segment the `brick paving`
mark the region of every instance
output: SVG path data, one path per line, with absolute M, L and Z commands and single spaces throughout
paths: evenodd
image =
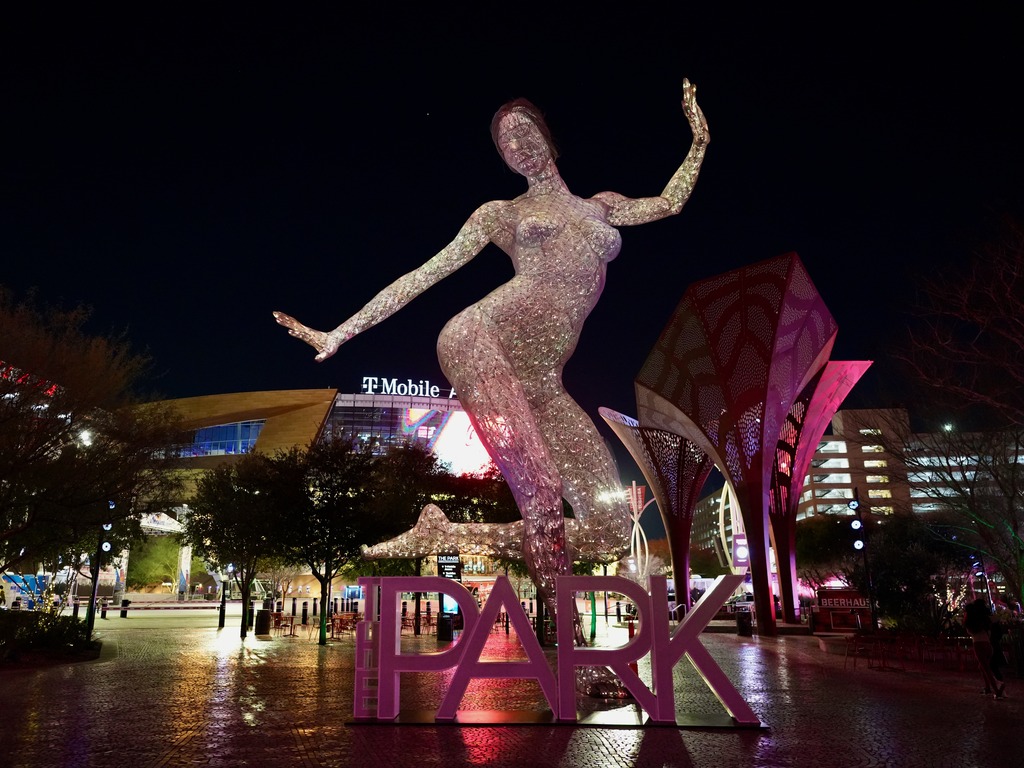
M 810 636 L 739 637 L 732 633 L 702 634 L 704 643 L 764 723 L 761 729 L 601 728 L 563 725 L 483 727 L 352 724 L 353 642 L 351 635 L 321 647 L 301 630 L 296 638 L 239 636 L 236 615 L 223 631 L 216 628 L 216 613 L 174 612 L 173 616 L 134 615 L 96 623 L 104 650 L 99 660 L 40 669 L 7 668 L 0 671 L 0 765 L 15 768 L 115 767 L 356 766 L 394 768 L 401 766 L 713 766 L 833 766 L 1024 767 L 1024 681 L 1009 679 L 1007 700 L 981 697 L 980 675 L 974 670 L 912 661 L 903 670 L 844 665 L 844 656 L 824 653 Z M 545 709 L 542 698 L 531 683 L 478 682 L 468 691 L 463 708 Z M 677 667 L 676 684 L 679 713 L 717 715 L 723 710 L 685 660 Z M 436 675 L 408 675 L 403 686 L 403 706 L 430 709 L 440 702 L 445 680 Z M 437 651 L 435 637 L 404 641 Z M 502 636 L 495 636 L 495 654 L 504 653 Z

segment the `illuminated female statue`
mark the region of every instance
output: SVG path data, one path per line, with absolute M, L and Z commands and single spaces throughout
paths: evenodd
M 441 332 L 437 347 L 440 364 L 480 437 L 511 488 L 523 518 L 521 551 L 533 581 L 553 614 L 556 576 L 570 574 L 574 551 L 583 557 L 606 560 L 622 554 L 628 546 L 631 518 L 612 457 L 591 420 L 563 388 L 562 370 L 577 345 L 583 324 L 602 292 L 608 263 L 618 255 L 622 239 L 615 227 L 647 223 L 679 212 L 692 192 L 709 139 L 708 125 L 695 99 L 695 87 L 684 80 L 682 105 L 693 135 L 690 151 L 659 197 L 632 199 L 607 191 L 586 200 L 571 194 L 555 166 L 556 151 L 541 113 L 529 102 L 521 99 L 504 105 L 493 118 L 491 129 L 495 144 L 509 168 L 527 178 L 528 191 L 514 199 L 488 202 L 475 211 L 450 244 L 420 267 L 396 280 L 353 316 L 329 333 L 310 329 L 284 313 L 274 312 L 277 322 L 317 350 L 317 362 L 332 356 L 345 341 L 377 324 L 477 255 L 490 242 L 509 254 L 516 272 L 512 279 L 450 320 Z M 562 497 L 571 504 L 575 518 L 566 529 Z

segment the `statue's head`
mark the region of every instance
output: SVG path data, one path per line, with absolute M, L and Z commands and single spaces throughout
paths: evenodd
M 503 105 L 495 114 L 491 122 L 491 134 L 496 147 L 509 166 L 517 172 L 527 176 L 537 172 L 559 156 L 549 129 L 539 109 L 531 102 L 521 97 Z

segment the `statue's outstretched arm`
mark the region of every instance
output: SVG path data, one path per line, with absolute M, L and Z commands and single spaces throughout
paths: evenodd
M 608 222 L 614 226 L 626 226 L 646 223 L 679 213 L 689 198 L 695 185 L 710 137 L 707 121 L 696 100 L 696 87 L 684 78 L 682 106 L 691 128 L 693 138 L 690 150 L 684 161 L 658 197 L 633 199 L 611 192 L 600 193 L 594 197 L 609 206 Z
M 273 315 L 278 323 L 289 329 L 289 334 L 306 342 L 317 350 L 316 361 L 322 361 L 333 355 L 341 345 L 356 335 L 389 317 L 426 290 L 465 264 L 478 254 L 490 240 L 498 213 L 498 203 L 489 203 L 474 212 L 453 241 L 423 265 L 399 278 L 379 293 L 357 313 L 330 332 L 317 331 L 308 327 L 286 314 L 275 311 Z

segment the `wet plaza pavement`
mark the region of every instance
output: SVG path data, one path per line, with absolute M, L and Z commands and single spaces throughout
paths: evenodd
M 236 616 L 223 631 L 216 628 L 216 616 L 135 616 L 97 623 L 104 650 L 98 660 L 40 669 L 0 670 L 0 765 L 14 767 L 285 766 L 531 766 L 874 766 L 1024 766 L 1024 682 L 1009 679 L 1007 700 L 982 697 L 977 670 L 908 661 L 903 670 L 846 664 L 843 654 L 824 654 L 813 636 L 741 637 L 731 634 L 703 634 L 702 641 L 765 725 L 759 729 L 600 728 L 565 725 L 464 727 L 447 725 L 352 724 L 352 701 L 355 640 L 350 633 L 321 647 L 301 629 L 297 637 L 239 637 Z M 538 687 L 529 682 L 477 681 L 463 700 L 464 709 L 545 709 Z M 685 659 L 676 668 L 678 712 L 720 714 L 721 707 Z M 444 676 L 420 674 L 403 676 L 402 707 L 434 709 L 444 693 Z M 432 636 L 404 641 L 430 651 L 444 647 Z M 509 641 L 495 633 L 490 653 L 504 655 Z

